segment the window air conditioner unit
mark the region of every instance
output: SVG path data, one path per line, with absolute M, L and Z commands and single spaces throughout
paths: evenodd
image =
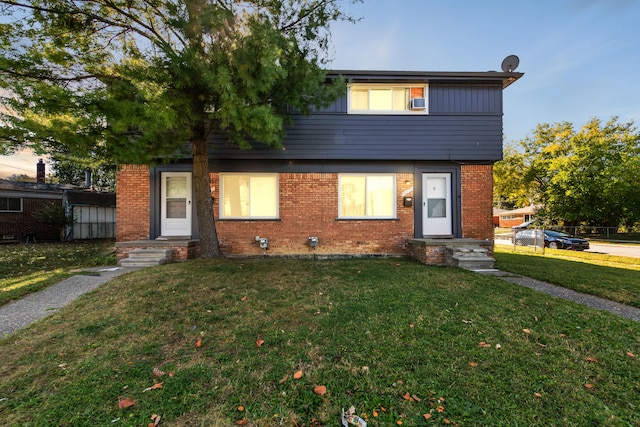
M 412 99 L 411 100 L 411 105 L 410 103 L 411 110 L 422 110 L 426 109 L 426 99 L 424 98 L 414 98 Z

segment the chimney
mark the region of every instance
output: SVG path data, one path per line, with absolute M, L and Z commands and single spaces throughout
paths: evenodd
M 37 171 L 36 182 L 39 183 L 45 183 L 45 165 L 42 159 L 39 159 L 39 161 L 37 164 Z

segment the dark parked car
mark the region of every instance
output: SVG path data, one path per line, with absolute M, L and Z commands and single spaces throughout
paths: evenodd
M 581 251 L 589 248 L 589 243 L 587 240 L 564 233 L 550 230 L 544 230 L 544 246 L 553 249 L 562 249 L 577 250 Z M 523 230 L 517 232 L 515 235 L 515 245 L 541 245 L 543 230 Z

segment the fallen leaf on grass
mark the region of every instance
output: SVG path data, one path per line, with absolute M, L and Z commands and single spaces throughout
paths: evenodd
M 236 425 L 246 425 L 247 423 L 247 422 L 246 418 L 242 418 L 244 419 L 241 419 L 237 421 L 236 420 Z
M 151 418 L 152 422 L 148 424 L 148 427 L 157 427 L 159 424 L 161 417 L 161 416 L 156 414 L 152 414 Z
M 195 348 L 200 348 L 202 344 L 202 342 L 201 338 L 197 338 L 199 339 L 197 340 L 195 346 L 197 347 Z
M 327 391 L 325 386 L 321 386 L 321 385 L 319 386 L 315 386 L 313 390 L 315 394 L 319 395 L 323 395 L 326 394 L 326 390 Z
M 240 405 L 241 406 L 238 406 L 237 410 L 240 411 L 244 411 L 245 407 L 244 409 L 244 406 Z
M 594 385 L 593 385 L 589 383 L 585 383 L 584 386 L 586 388 L 591 390 L 595 388 Z
M 591 357 L 587 357 L 586 360 L 587 362 L 596 363 L 598 362 L 596 358 Z
M 531 332 L 531 330 L 527 329 L 523 329 L 522 331 L 526 334 L 530 334 Z
M 257 340 L 256 341 L 256 347 L 259 348 L 263 345 L 265 341 L 263 339 L 259 339 Z
M 153 371 L 154 376 L 160 377 L 164 375 L 166 373 L 157 368 L 154 368 Z
M 630 351 L 626 353 L 627 355 L 628 356 L 632 358 L 635 358 L 636 356 L 635 354 Z
M 470 362 L 470 366 L 473 367 L 477 367 L 478 365 L 478 363 L 476 362 Z
M 413 401 L 420 402 L 421 402 L 421 399 L 417 396 L 414 394 L 411 395 L 411 397 L 415 400 Z
M 294 372 L 293 378 L 297 380 L 297 379 L 301 379 L 303 376 L 303 371 L 301 370 Z
M 118 406 L 120 410 L 125 409 L 135 405 L 136 402 L 133 399 L 129 398 L 119 398 L 118 402 Z
M 537 392 L 533 394 L 535 395 L 534 396 L 539 398 L 543 396 L 539 393 Z
M 436 408 L 437 412 L 441 413 L 445 411 L 445 410 L 444 406 L 440 405 Z
M 432 414 L 428 413 L 424 414 L 423 413 L 423 417 L 427 420 L 428 420 L 432 418 Z
M 491 345 L 483 341 L 479 342 L 478 344 L 480 347 L 489 348 L 491 347 Z
M 374 418 L 375 417 L 379 417 L 377 416 L 379 415 L 377 411 L 374 410 L 372 414 Z
M 241 297 L 240 300 L 242 301 L 246 301 L 248 298 L 248 296 L 244 295 L 246 296 Z
M 279 384 L 283 384 L 289 377 L 289 376 L 287 373 L 283 378 L 279 380 Z
M 152 386 L 145 389 L 142 391 L 145 392 L 150 391 L 156 389 L 161 389 L 163 386 L 163 382 L 159 382 L 161 383 L 156 383 Z

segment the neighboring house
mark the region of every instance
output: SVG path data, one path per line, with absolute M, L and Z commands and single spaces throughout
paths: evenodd
M 500 212 L 499 217 L 499 226 L 502 228 L 509 228 L 521 225 L 522 224 L 534 220 L 537 211 L 539 207 L 534 205 L 530 205 L 522 208 L 511 210 L 507 210 Z
M 37 182 L 22 182 L 0 179 L 0 242 L 9 243 L 32 241 L 60 241 L 62 228 L 43 219 L 41 213 L 56 207 L 65 208 L 74 219 L 74 223 L 64 232 L 68 240 L 104 237 L 115 238 L 115 193 L 97 193 L 68 184 L 53 184 L 45 183 L 44 164 L 41 159 L 37 166 Z
M 413 72 L 388 71 L 332 71 L 329 78 L 341 75 L 349 82 L 348 94 L 331 105 L 308 116 L 293 115 L 293 125 L 287 127 L 282 149 L 276 150 L 257 143 L 252 150 L 242 150 L 226 144 L 224 136 L 214 135 L 210 141 L 210 184 L 221 251 L 228 256 L 275 255 L 413 255 L 428 263 L 444 264 L 443 248 L 449 244 L 474 242 L 492 248 L 492 164 L 502 158 L 503 90 L 523 75 L 515 72 Z M 125 165 L 119 170 L 117 185 L 117 254 L 121 261 L 133 249 L 161 246 L 173 249 L 173 259 L 184 259 L 198 255 L 199 234 L 192 199 L 192 166 L 189 158 L 180 162 L 149 167 L 145 165 Z M 416 256 L 416 243 L 424 253 Z

